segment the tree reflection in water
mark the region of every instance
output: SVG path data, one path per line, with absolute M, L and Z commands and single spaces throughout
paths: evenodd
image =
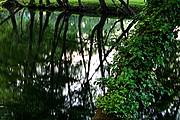
M 108 73 L 105 67 L 111 60 L 109 54 L 112 52 L 107 52 L 110 47 L 110 45 L 114 40 L 108 38 L 116 37 L 114 34 L 118 27 L 114 26 L 114 28 L 109 32 L 109 27 L 110 29 L 115 21 L 117 23 L 115 19 L 110 19 L 105 16 L 97 17 L 88 17 L 81 15 L 74 15 L 64 12 L 59 13 L 54 11 L 54 13 L 41 11 L 37 12 L 24 9 L 18 12 L 14 10 L 6 11 L 2 15 L 3 20 L 1 21 L 0 34 L 1 35 L 0 42 L 0 59 L 1 63 L 0 68 L 0 80 L 2 84 L 0 86 L 0 113 L 1 119 L 33 120 L 48 119 L 46 120 L 55 119 L 73 119 L 71 120 L 91 119 L 95 112 L 95 96 L 102 93 L 99 86 L 94 86 L 94 79 L 102 77 L 107 77 Z M 110 35 L 106 36 L 108 31 Z M 107 38 L 106 42 L 103 41 Z
M 136 21 L 133 21 L 125 26 L 124 22 L 127 22 L 121 18 L 120 20 L 110 19 L 103 15 L 99 17 L 89 17 L 81 15 L 74 15 L 64 12 L 52 12 L 35 11 L 23 9 L 22 11 L 14 10 L 4 11 L 1 15 L 3 19 L 0 23 L 0 75 L 0 119 L 31 120 L 67 120 L 85 120 L 92 119 L 95 113 L 95 98 L 99 94 L 104 94 L 106 89 L 101 90 L 101 87 L 94 85 L 94 81 L 98 78 L 105 78 L 110 74 L 109 70 L 106 66 L 111 63 L 113 53 L 115 48 L 114 43 L 121 42 L 122 38 L 126 39 L 130 29 Z M 158 110 L 149 109 L 142 111 L 142 114 L 159 115 L 159 111 L 165 111 L 163 108 L 159 110 L 158 104 L 169 105 L 170 103 L 174 103 L 172 108 L 178 104 L 179 104 L 177 96 L 179 88 L 179 61 L 177 61 L 179 48 L 177 41 L 171 45 L 178 48 L 171 48 L 174 54 L 167 53 L 166 58 L 166 63 L 164 67 L 159 66 L 157 70 L 158 77 L 162 80 L 169 79 L 169 82 L 164 82 L 168 87 L 172 87 L 172 84 L 176 84 L 175 92 L 174 95 L 177 101 L 172 98 L 165 99 L 157 92 L 157 99 L 159 99 L 161 103 L 154 104 Z M 176 110 L 171 112 L 178 112 L 177 108 Z

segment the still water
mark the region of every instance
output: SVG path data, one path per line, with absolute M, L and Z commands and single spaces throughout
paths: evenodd
M 95 85 L 95 81 L 99 78 L 108 76 L 110 71 L 106 67 L 111 62 L 114 51 L 112 45 L 118 37 L 121 30 L 121 23 L 125 29 L 130 21 L 126 20 L 120 20 L 107 18 L 106 16 L 95 17 L 71 14 L 64 12 L 51 12 L 29 11 L 24 9 L 17 12 L 15 11 L 5 11 L 1 12 L 0 39 L 0 59 L 1 63 L 0 70 L 1 70 L 0 77 L 1 84 L 0 87 L 1 119 L 14 118 L 18 120 L 25 120 L 29 119 L 33 120 L 42 119 L 63 119 L 61 120 L 72 119 L 76 120 L 85 119 L 91 119 L 95 112 L 95 99 L 99 94 L 103 94 L 105 90 L 101 90 L 101 86 Z
M 127 30 L 131 20 L 121 18 L 117 19 L 108 17 L 104 15 L 96 16 L 96 17 L 72 14 L 65 12 L 32 11 L 23 8 L 22 10 L 16 11 L 9 10 L 0 12 L 0 83 L 0 119 L 5 120 L 76 120 L 91 120 L 95 113 L 96 108 L 95 101 L 99 94 L 103 95 L 106 90 L 103 86 L 95 85 L 95 81 L 100 78 L 108 77 L 110 74 L 110 68 L 107 66 L 112 63 L 113 55 L 115 53 L 114 44 L 121 41 L 120 37 L 126 39 L 128 34 Z M 171 64 L 171 68 L 176 67 L 175 70 L 179 70 L 179 62 Z M 179 80 L 179 77 L 175 76 L 173 77 Z M 121 35 L 125 30 L 126 34 Z

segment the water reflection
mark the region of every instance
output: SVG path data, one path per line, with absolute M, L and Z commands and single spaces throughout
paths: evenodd
M 34 11 L 24 9 L 20 10 L 12 10 L 0 12 L 1 19 L 0 22 L 0 76 L 0 119 L 34 120 L 67 120 L 85 120 L 92 119 L 95 113 L 95 98 L 99 94 L 104 94 L 106 90 L 94 84 L 94 82 L 97 78 L 106 77 L 110 74 L 110 69 L 106 66 L 111 63 L 112 58 L 115 51 L 113 45 L 128 37 L 128 32 L 135 22 L 135 21 L 126 20 L 122 18 L 118 19 L 111 19 L 104 15 L 97 17 L 89 17 L 81 15 L 75 15 L 65 12 Z M 168 82 L 164 82 L 169 88 L 173 88 L 175 92 L 173 97 L 162 96 L 161 93 L 157 93 L 157 102 L 149 108 L 143 110 L 142 112 L 144 119 L 148 116 L 151 118 L 155 117 L 164 119 L 164 117 L 170 118 L 178 112 L 179 100 L 178 96 L 179 88 L 179 59 L 179 41 L 175 41 L 171 46 L 172 52 L 165 55 L 166 61 L 165 66 L 158 66 L 156 73 L 161 81 L 169 80 Z M 162 108 L 159 106 L 169 106 L 171 103 L 172 109 L 169 113 L 167 107 Z
M 109 64 L 112 60 L 113 48 L 111 45 L 119 37 L 116 33 L 121 31 L 121 24 L 124 24 L 123 20 L 117 21 L 114 19 L 110 19 L 103 15 L 100 17 L 89 17 L 81 15 L 75 15 L 65 12 L 48 12 L 39 11 L 37 12 L 24 9 L 20 11 L 11 10 L 2 12 L 2 19 L 0 22 L 0 55 L 1 53 L 0 59 L 1 63 L 0 68 L 0 80 L 2 84 L 0 86 L 0 115 L 2 119 L 32 120 L 45 119 L 64 119 L 62 120 L 71 119 L 77 120 L 91 119 L 95 111 L 95 98 L 98 94 L 102 94 L 104 93 L 99 86 L 95 86 L 94 82 L 96 78 L 107 77 L 109 73 L 105 66 Z

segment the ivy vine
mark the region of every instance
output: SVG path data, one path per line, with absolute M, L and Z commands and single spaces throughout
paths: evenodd
M 163 81 L 158 79 L 157 72 L 157 67 L 165 67 L 165 53 L 172 53 L 174 49 L 179 49 L 179 46 L 175 45 L 176 40 L 178 31 L 176 28 L 180 25 L 180 20 L 177 18 L 180 18 L 180 7 L 178 3 L 174 2 L 167 2 L 165 3 L 159 3 L 155 8 L 152 6 L 147 6 L 145 10 L 140 13 L 136 18 L 138 22 L 135 27 L 135 31 L 131 31 L 130 37 L 126 40 L 121 45 L 117 44 L 117 51 L 118 51 L 113 60 L 112 69 L 112 75 L 108 79 L 106 83 L 108 90 L 105 96 L 99 97 L 97 100 L 97 106 L 102 109 L 104 113 L 109 114 L 113 114 L 122 119 L 136 119 L 140 118 L 140 113 L 142 109 L 151 106 L 159 100 L 154 96 L 168 94 L 168 96 L 173 95 L 174 91 L 173 87 L 167 87 L 166 84 L 168 80 Z

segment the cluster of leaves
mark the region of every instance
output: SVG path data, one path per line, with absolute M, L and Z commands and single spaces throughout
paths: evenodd
M 140 117 L 140 113 L 142 109 L 152 105 L 156 100 L 154 95 L 158 93 L 162 94 L 168 94 L 170 97 L 173 93 L 173 89 L 165 86 L 166 81 L 162 81 L 158 79 L 156 72 L 157 66 L 164 66 L 165 56 L 165 52 L 172 52 L 173 47 L 178 47 L 173 45 L 173 43 L 176 39 L 177 35 L 176 27 L 180 25 L 179 16 L 180 18 L 179 11 L 180 5 L 174 2 L 168 2 L 163 4 L 158 4 L 156 8 L 151 8 L 154 6 L 147 6 L 146 10 L 140 13 L 137 18 L 139 20 L 135 27 L 135 31 L 132 31 L 131 37 L 122 44 L 117 46 L 118 53 L 115 55 L 112 66 L 112 74 L 108 80 L 107 84 L 108 90 L 106 95 L 98 98 L 97 102 L 97 106 L 102 109 L 105 113 L 110 114 L 115 114 L 118 118 L 127 119 L 136 119 Z

